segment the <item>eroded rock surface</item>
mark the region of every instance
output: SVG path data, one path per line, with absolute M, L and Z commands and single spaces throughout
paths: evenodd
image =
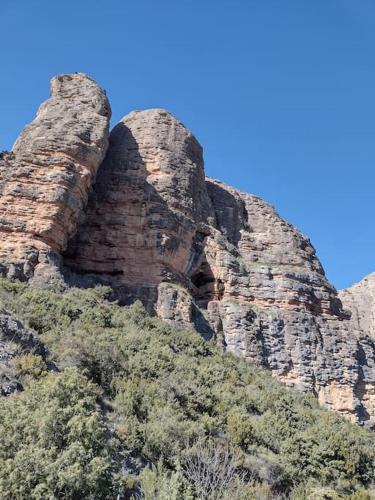
M 163 109 L 130 112 L 111 132 L 108 151 L 100 168 L 86 208 L 85 202 L 99 164 L 106 150 L 109 107 L 103 92 L 88 78 L 80 75 L 54 81 L 52 97 L 41 109 L 35 122 L 23 133 L 12 154 L 3 156 L 0 167 L 2 194 L 0 205 L 4 243 L 0 255 L 0 262 L 8 268 L 22 260 L 32 267 L 38 264 L 34 271 L 45 282 L 50 271 L 42 256 L 52 249 L 56 272 L 63 276 L 62 258 L 76 284 L 103 282 L 111 284 L 122 304 L 141 299 L 149 311 L 168 321 L 194 328 L 207 338 L 216 339 L 227 351 L 268 368 L 278 379 L 299 390 L 312 392 L 322 403 L 355 421 L 375 425 L 374 278 L 339 294 L 327 280 L 310 240 L 279 216 L 273 208 L 259 197 L 241 192 L 215 180 L 205 178 L 201 146 L 185 126 Z M 23 274 L 31 274 L 24 264 Z
M 111 132 L 109 151 L 101 168 L 88 205 L 86 220 L 67 252 L 66 261 L 71 267 L 80 272 L 101 274 L 109 278 L 111 283 L 118 288 L 123 287 L 123 295 L 135 293 L 153 299 L 157 285 L 164 281 L 179 283 L 184 282 L 192 264 L 189 260 L 199 226 L 204 226 L 212 207 L 206 189 L 203 169 L 202 148 L 192 134 L 171 114 L 159 109 L 145 111 L 129 113 Z M 204 239 L 204 233 L 200 233 L 200 238 Z
M 109 151 L 100 171 L 88 206 L 87 219 L 81 227 L 66 256 L 66 263 L 78 272 L 99 275 L 113 286 L 123 303 L 140 298 L 149 310 L 165 320 L 196 328 L 207 338 L 215 336 L 225 349 L 241 357 L 269 368 L 275 376 L 289 385 L 316 395 L 323 404 L 339 411 L 353 420 L 368 421 L 375 413 L 372 391 L 375 378 L 373 341 L 363 338 L 359 331 L 351 331 L 350 313 L 344 310 L 336 290 L 329 284 L 310 240 L 280 217 L 271 206 L 258 197 L 240 192 L 213 179 L 204 179 L 202 153 L 199 143 L 179 121 L 166 111 L 157 109 L 130 113 L 111 132 Z
M 11 153 L 3 153 L 0 158 L 0 258 L 3 274 L 20 278 L 31 277 L 37 264 L 45 261 L 50 252 L 58 253 L 64 250 L 68 240 L 75 232 L 98 168 L 102 161 L 107 150 L 110 107 L 105 93 L 92 79 L 81 73 L 58 76 L 51 81 L 51 97 L 41 105 L 34 121 L 25 128 L 15 144 Z
M 335 290 L 328 282 L 310 241 L 278 215 L 272 207 L 258 197 L 242 193 L 219 182 L 207 179 L 207 188 L 214 209 L 216 223 L 205 241 L 200 260 L 191 275 L 193 300 L 203 309 L 213 330 L 222 337 L 226 350 L 269 368 L 278 379 L 293 387 L 314 393 L 323 404 L 342 413 L 352 420 L 368 421 L 375 416 L 374 394 L 375 368 L 375 343 L 350 327 L 350 313 L 344 310 Z
M 339 296 L 343 304 L 343 306 L 351 312 L 351 326 L 354 331 L 359 331 L 363 334 L 368 334 L 371 338 L 375 340 L 375 273 L 372 273 L 359 282 L 350 287 L 339 292 Z

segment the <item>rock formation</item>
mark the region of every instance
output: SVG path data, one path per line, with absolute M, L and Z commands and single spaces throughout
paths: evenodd
M 44 346 L 38 339 L 34 337 L 32 333 L 25 329 L 20 322 L 5 311 L 0 309 L 0 395 L 5 396 L 17 391 L 23 387 L 17 377 L 16 368 L 15 363 L 18 357 L 27 354 L 34 354 L 45 358 L 46 352 Z
M 55 77 L 51 83 L 51 97 L 41 105 L 34 121 L 26 127 L 16 142 L 11 153 L 3 153 L 0 157 L 0 235 L 1 239 L 0 258 L 3 272 L 12 277 L 23 278 L 32 276 L 35 266 L 45 263 L 51 253 L 59 253 L 64 250 L 68 240 L 75 232 L 98 168 L 102 161 L 108 145 L 108 128 L 110 116 L 110 107 L 104 91 L 100 89 L 92 79 L 83 74 L 72 74 Z
M 339 292 L 339 296 L 345 308 L 351 312 L 351 326 L 352 330 L 361 332 L 363 334 L 367 334 L 373 339 L 375 339 L 375 273 L 372 273 L 356 284 L 349 288 L 343 290 Z
M 109 277 L 112 285 L 123 289 L 123 293 L 132 292 L 146 296 L 153 295 L 153 289 L 163 281 L 179 283 L 184 281 L 189 265 L 189 258 L 199 224 L 207 219 L 210 208 L 210 202 L 205 186 L 201 146 L 187 129 L 170 114 L 162 110 L 150 110 L 142 112 L 132 112 L 111 131 L 109 151 L 99 173 L 87 210 L 87 217 L 76 238 L 71 244 L 67 254 L 67 263 L 80 272 L 101 274 Z
M 67 281 L 83 284 L 101 282 L 110 284 L 123 304 L 140 298 L 149 311 L 168 321 L 194 328 L 207 338 L 215 338 L 228 351 L 266 367 L 280 380 L 303 391 L 311 391 L 322 403 L 354 420 L 371 425 L 375 424 L 375 355 L 374 316 L 368 316 L 367 300 L 374 304 L 374 287 L 361 287 L 359 293 L 341 292 L 344 308 L 334 287 L 328 283 L 310 240 L 280 217 L 271 206 L 256 196 L 246 194 L 204 176 L 202 148 L 192 134 L 172 114 L 160 109 L 131 112 L 110 133 L 108 153 L 101 165 L 85 210 L 86 197 L 106 148 L 106 136 L 109 108 L 104 95 L 90 79 L 80 75 L 60 77 L 60 81 L 79 78 L 88 83 L 89 95 L 84 99 L 85 86 L 70 87 L 68 102 L 85 102 L 86 106 L 75 105 L 74 119 L 60 107 L 67 120 L 74 120 L 74 139 L 66 135 L 58 142 L 59 127 L 54 128 L 54 161 L 71 159 L 74 174 L 59 203 L 51 203 L 55 192 L 61 193 L 62 174 L 50 181 L 45 174 L 51 170 L 49 154 L 37 156 L 48 201 L 40 194 L 29 201 L 27 194 L 27 161 L 21 164 L 21 158 L 28 155 L 29 143 L 37 152 L 51 149 L 25 131 L 14 150 L 15 158 L 6 156 L 8 177 L 3 176 L 3 193 L 0 203 L 0 210 L 5 211 L 8 202 L 11 209 L 0 262 L 13 262 L 14 258 L 8 250 L 11 243 L 22 255 L 33 245 L 40 252 L 50 249 L 63 255 Z M 34 230 L 24 212 L 29 203 L 35 215 L 47 210 L 48 231 L 37 216 Z M 23 176 L 19 182 L 17 166 L 23 164 Z M 86 111 L 91 97 L 98 106 Z M 82 165 L 89 165 L 87 176 L 82 175 Z M 83 141 L 88 128 L 90 141 Z

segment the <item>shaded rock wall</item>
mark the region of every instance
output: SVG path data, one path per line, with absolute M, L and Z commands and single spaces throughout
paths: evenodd
M 192 134 L 175 118 L 163 110 L 155 109 L 141 112 L 132 112 L 115 127 L 110 136 L 110 148 L 101 168 L 88 204 L 86 220 L 66 253 L 66 263 L 72 268 L 82 273 L 98 273 L 108 277 L 113 286 L 122 287 L 124 296 L 129 292 L 152 297 L 155 293 L 154 288 L 163 281 L 184 282 L 186 273 L 191 265 L 189 259 L 199 226 L 209 218 L 210 202 L 206 189 L 203 169 L 202 148 Z

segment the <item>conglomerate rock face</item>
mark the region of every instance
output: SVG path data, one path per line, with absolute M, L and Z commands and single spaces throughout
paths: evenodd
M 58 76 L 51 81 L 51 97 L 41 105 L 34 121 L 25 128 L 15 144 L 11 153 L 3 153 L 0 158 L 0 258 L 3 274 L 21 278 L 30 277 L 39 263 L 43 264 L 48 254 L 52 252 L 58 253 L 64 250 L 68 240 L 75 232 L 98 168 L 102 161 L 107 150 L 110 107 L 104 91 L 90 78 L 83 74 L 75 74 Z
M 216 214 L 216 230 L 207 241 L 204 253 L 202 270 L 209 269 L 220 289 L 220 294 L 206 295 L 208 316 L 216 331 L 222 331 L 226 349 L 240 356 L 269 368 L 276 377 L 291 386 L 315 394 L 321 403 L 344 414 L 350 419 L 365 422 L 375 417 L 375 339 L 369 339 L 362 330 L 352 328 L 349 320 L 351 313 L 343 308 L 336 291 L 328 282 L 310 241 L 292 226 L 279 217 L 272 207 L 257 197 L 239 192 L 216 181 L 207 180 L 207 186 Z M 202 291 L 207 291 L 211 285 L 205 285 Z M 203 296 L 199 288 L 198 299 Z
M 373 288 L 362 287 L 354 300 L 350 292 L 342 292 L 345 308 L 333 286 L 328 282 L 310 240 L 280 217 L 271 206 L 258 197 L 240 192 L 215 180 L 205 178 L 201 146 L 191 133 L 172 114 L 160 109 L 130 112 L 111 132 L 107 154 L 100 168 L 86 207 L 85 200 L 98 165 L 106 149 L 107 112 L 93 112 L 84 119 L 77 117 L 75 137 L 81 137 L 79 127 L 97 130 L 99 142 L 89 140 L 88 152 L 70 154 L 74 165 L 95 165 L 83 182 L 76 168 L 68 192 L 73 193 L 79 185 L 84 194 L 75 205 L 74 216 L 64 208 L 38 238 L 64 259 L 66 277 L 81 285 L 98 282 L 110 283 L 122 304 L 141 299 L 149 311 L 165 320 L 196 329 L 206 338 L 216 339 L 226 350 L 270 369 L 276 378 L 300 390 L 312 392 L 322 403 L 356 421 L 375 426 L 375 355 L 374 316 L 369 315 L 368 300 L 373 305 Z M 9 234 L 26 235 L 17 248 L 26 253 L 30 238 L 34 243 L 35 234 L 18 227 Z M 17 182 L 17 170 L 9 170 L 3 193 Z M 48 174 L 50 156 L 38 158 L 38 165 Z M 27 208 L 28 200 L 22 192 L 12 196 Z M 51 196 L 60 185 L 43 180 Z M 29 205 L 43 213 L 42 201 L 37 199 Z M 15 210 L 12 225 L 24 220 Z M 59 150 L 67 154 L 64 136 Z M 104 96 L 96 86 L 95 95 Z M 45 148 L 43 140 L 37 148 Z
M 198 227 L 208 219 L 211 206 L 206 189 L 203 169 L 202 148 L 192 134 L 175 118 L 164 110 L 154 109 L 141 112 L 132 112 L 116 125 L 110 135 L 110 148 L 100 171 L 88 204 L 86 221 L 81 227 L 76 238 L 72 241 L 66 255 L 66 261 L 72 268 L 81 272 L 101 274 L 108 277 L 111 283 L 126 295 L 140 294 L 153 300 L 156 287 L 162 282 L 180 283 L 185 281 L 190 265 L 189 259 Z
M 351 312 L 351 327 L 353 330 L 368 334 L 371 338 L 375 340 L 375 273 L 372 273 L 359 282 L 350 287 L 339 292 L 339 296 L 345 308 Z

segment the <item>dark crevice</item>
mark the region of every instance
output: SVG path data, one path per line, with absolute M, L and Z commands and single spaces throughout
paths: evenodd
M 190 279 L 193 286 L 193 296 L 196 303 L 199 307 L 206 309 L 209 302 L 213 300 L 221 300 L 224 293 L 224 284 L 222 280 L 215 277 L 211 268 L 207 261 L 205 259 L 196 271 L 191 275 Z

